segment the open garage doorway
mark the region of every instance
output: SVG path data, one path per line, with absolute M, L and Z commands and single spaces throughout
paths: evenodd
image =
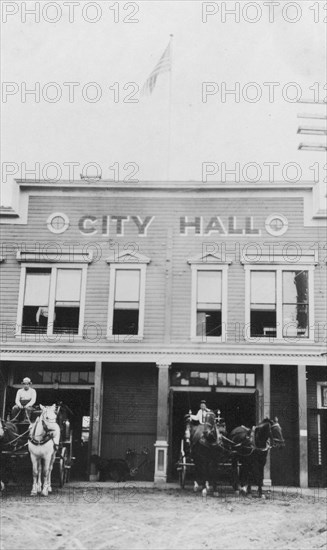
M 88 469 L 90 436 L 91 396 L 91 389 L 64 389 L 44 388 L 36 387 L 37 397 L 36 405 L 50 405 L 62 402 L 67 409 L 67 416 L 70 423 L 72 434 L 72 441 L 71 456 L 75 458 L 71 470 L 70 480 L 88 480 Z M 14 403 L 14 401 L 17 389 L 12 387 L 7 387 L 7 404 Z M 10 412 L 10 408 L 8 408 L 8 413 Z
M 205 393 L 202 391 L 172 391 L 170 403 L 170 467 L 169 478 L 176 481 L 177 475 L 176 464 L 179 458 L 181 440 L 184 436 L 185 428 L 185 416 L 191 408 L 193 415 L 197 412 L 200 407 L 200 401 L 205 398 L 208 408 L 215 411 L 220 410 L 221 416 L 226 422 L 227 433 L 237 426 L 244 425 L 250 428 L 256 423 L 256 392 L 238 393 L 225 392 Z

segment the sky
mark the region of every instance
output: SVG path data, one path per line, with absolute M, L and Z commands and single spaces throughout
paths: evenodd
M 326 95 L 326 27 L 323 21 L 327 14 L 321 8 L 324 3 L 311 1 L 291 2 L 240 2 L 162 1 L 149 0 L 141 2 L 2 2 L 2 119 L 1 130 L 2 204 L 10 204 L 14 178 L 70 179 L 101 172 L 103 179 L 223 181 L 242 180 L 315 181 L 326 177 L 325 156 L 322 152 L 297 151 L 300 141 L 322 143 L 323 138 L 297 135 L 298 126 L 312 123 L 311 119 L 298 119 L 298 113 L 326 115 L 326 106 L 296 103 L 297 98 L 322 102 Z M 152 94 L 141 96 L 140 91 L 168 44 L 172 33 L 171 72 L 160 73 Z M 40 87 L 40 98 L 24 91 Z M 238 162 L 236 175 L 226 176 L 226 171 L 234 169 Z M 316 120 L 314 125 L 326 127 L 326 121 Z M 237 94 L 223 93 L 235 89 Z M 234 15 L 226 12 L 234 9 Z

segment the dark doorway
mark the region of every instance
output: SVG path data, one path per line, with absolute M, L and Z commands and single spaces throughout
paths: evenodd
M 84 426 L 88 425 L 86 420 L 90 418 L 90 390 L 70 389 L 49 389 L 37 388 L 37 398 L 36 405 L 41 404 L 45 406 L 61 402 L 67 407 L 67 414 L 72 433 L 72 445 L 71 454 L 75 458 L 71 470 L 71 479 L 76 480 L 87 480 L 88 468 L 89 442 L 89 432 L 87 428 L 83 427 L 83 417 L 84 419 Z M 14 402 L 17 389 L 8 386 L 7 393 L 7 403 L 9 406 L 6 413 L 10 413 L 10 407 Z
M 320 481 L 320 486 L 325 487 L 327 486 L 327 410 L 320 410 L 321 426 L 321 470 Z
M 222 417 L 225 420 L 228 433 L 237 426 L 244 425 L 250 428 L 256 423 L 256 407 L 255 392 L 246 394 L 228 393 L 216 393 L 190 392 L 175 391 L 171 393 L 171 430 L 170 453 L 171 463 L 169 475 L 170 479 L 175 480 L 177 476 L 176 464 L 179 458 L 181 439 L 184 437 L 185 425 L 184 415 L 191 409 L 194 415 L 198 411 L 201 399 L 205 399 L 208 408 L 215 411 L 219 409 Z

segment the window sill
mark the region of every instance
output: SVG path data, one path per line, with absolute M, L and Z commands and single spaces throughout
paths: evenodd
M 311 338 L 305 338 L 297 336 L 293 337 L 278 338 L 270 336 L 259 336 L 257 337 L 251 337 L 245 338 L 245 341 L 249 343 L 256 344 L 265 343 L 263 344 L 269 343 L 273 343 L 275 342 L 279 344 L 295 344 L 293 343 L 300 344 L 314 344 L 315 340 Z
M 139 335 L 128 335 L 119 334 L 115 335 L 107 335 L 107 337 L 106 338 L 108 342 L 113 343 L 121 344 L 124 343 L 130 343 L 141 342 L 144 338 L 143 336 Z
M 65 342 L 72 343 L 76 341 L 80 342 L 84 340 L 83 336 L 76 334 L 69 335 L 63 334 L 59 334 L 47 335 L 46 333 L 38 334 L 23 334 L 25 333 L 20 334 L 16 333 L 15 338 L 16 340 L 20 339 L 23 342 L 31 342 L 40 343 L 44 342 L 49 343 Z
M 222 343 L 226 342 L 225 338 L 223 341 L 222 337 L 202 337 L 198 336 L 200 337 L 191 337 L 191 342 L 198 343 L 209 344 L 213 344 Z

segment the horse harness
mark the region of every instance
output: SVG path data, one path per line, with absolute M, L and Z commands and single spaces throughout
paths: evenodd
M 46 443 L 52 439 L 53 439 L 53 434 L 51 429 L 49 429 L 46 423 L 43 418 L 39 417 L 34 424 L 33 434 L 30 434 L 29 440 L 32 444 L 37 446 L 46 444 Z M 43 427 L 43 428 L 45 432 L 45 437 L 40 441 L 36 440 L 34 436 L 35 436 L 35 433 L 37 425 L 40 421 L 41 419 Z

